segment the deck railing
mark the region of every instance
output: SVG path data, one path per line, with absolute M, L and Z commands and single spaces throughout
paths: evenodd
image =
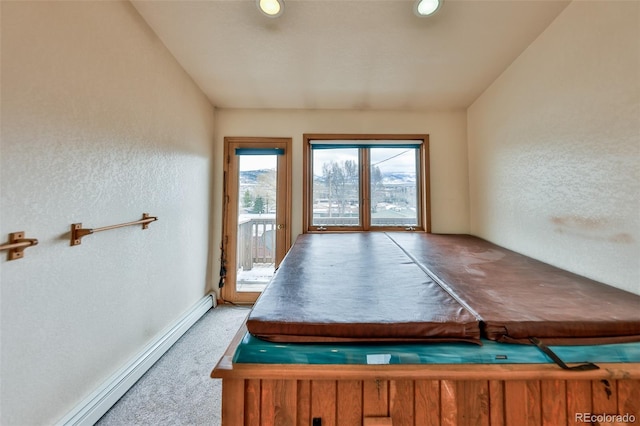
M 247 271 L 252 269 L 254 263 L 267 264 L 275 263 L 274 252 L 275 247 L 276 227 L 275 218 L 250 218 L 240 222 L 238 226 L 238 264 L 243 270 Z
M 359 218 L 355 217 L 313 217 L 313 225 L 320 226 L 355 226 L 359 225 Z M 373 226 L 415 226 L 417 221 L 415 217 L 393 217 L 389 218 L 379 217 L 373 217 L 371 221 Z
M 239 221 L 238 228 L 238 265 L 245 271 L 251 270 L 254 264 L 271 264 L 275 262 L 275 256 L 274 252 L 276 241 L 276 222 L 274 217 L 267 217 L 265 218 L 249 218 Z M 406 226 L 415 225 L 417 219 L 413 218 L 374 218 L 374 226 Z M 358 225 L 358 218 L 348 217 L 336 217 L 328 218 L 324 217 L 316 219 L 323 225 L 343 226 Z

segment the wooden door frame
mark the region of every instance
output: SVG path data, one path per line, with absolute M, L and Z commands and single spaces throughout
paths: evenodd
M 282 229 L 277 229 L 278 238 L 283 244 L 276 244 L 276 258 L 282 260 L 291 245 L 291 221 L 292 199 L 291 188 L 292 176 L 292 138 L 260 137 L 224 137 L 223 227 L 222 237 L 223 245 L 223 255 L 226 271 L 225 285 L 221 290 L 222 302 L 226 301 L 238 304 L 252 304 L 260 294 L 259 292 L 238 292 L 236 287 L 237 243 L 237 231 L 232 225 L 236 224 L 238 213 L 238 201 L 235 197 L 240 195 L 230 193 L 231 178 L 239 173 L 234 167 L 236 163 L 231 161 L 233 153 L 232 148 L 283 148 L 285 152 L 284 156 L 278 159 L 279 164 L 277 176 L 277 183 L 278 199 L 276 217 L 283 219 L 278 224 L 284 225 Z M 281 165 L 283 160 L 285 170 L 281 170 Z

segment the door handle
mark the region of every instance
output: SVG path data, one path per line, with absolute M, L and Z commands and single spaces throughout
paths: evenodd
M 283 224 L 278 224 L 277 227 L 278 230 L 284 229 L 285 227 L 285 225 Z

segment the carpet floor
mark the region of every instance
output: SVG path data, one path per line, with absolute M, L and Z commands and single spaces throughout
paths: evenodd
M 251 308 L 224 305 L 210 310 L 185 333 L 96 424 L 97 426 L 188 425 L 220 425 L 221 409 L 221 380 L 209 378 L 211 371 L 220 358 L 248 314 Z

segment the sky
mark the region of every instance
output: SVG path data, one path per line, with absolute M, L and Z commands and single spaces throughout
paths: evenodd
M 275 169 L 277 164 L 277 155 L 240 155 L 240 171 L 247 171 L 269 169 Z
M 399 172 L 415 172 L 415 158 L 416 160 L 415 150 L 404 148 L 371 148 L 371 164 L 379 167 L 382 173 Z M 352 160 L 357 161 L 358 156 L 356 147 L 351 149 L 321 150 L 314 150 L 314 161 L 320 161 L 321 162 L 334 160 L 340 162 L 347 160 Z M 322 167 L 321 165 L 314 168 L 314 175 L 322 175 Z

